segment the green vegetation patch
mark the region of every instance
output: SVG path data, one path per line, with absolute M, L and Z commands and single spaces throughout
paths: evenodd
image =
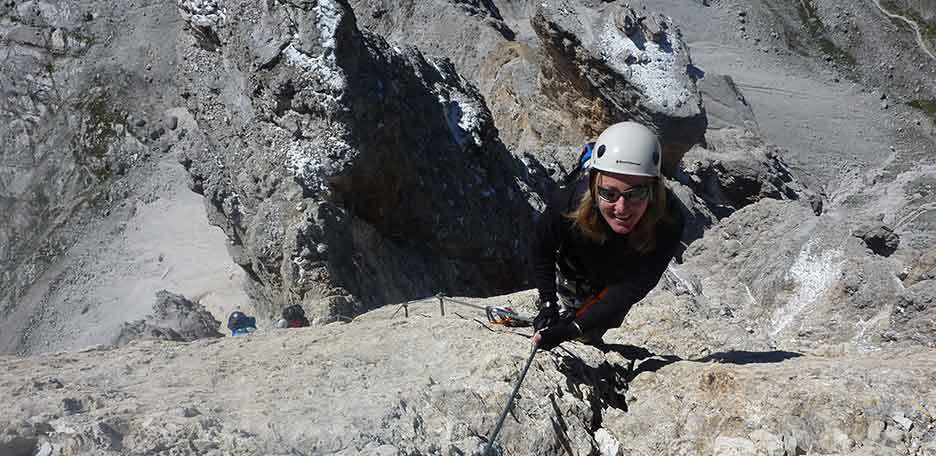
M 907 183 L 903 189 L 906 195 L 911 196 L 917 195 L 917 198 L 911 200 L 916 204 L 927 204 L 936 200 L 936 178 L 929 176 L 922 176 Z
M 798 14 L 803 27 L 811 38 L 815 41 L 820 52 L 832 58 L 833 61 L 850 68 L 856 66 L 856 60 L 852 54 L 836 45 L 833 41 L 826 36 L 826 28 L 816 11 L 816 7 L 812 0 L 797 0 L 796 3 Z
M 79 101 L 78 109 L 81 114 L 82 120 L 80 135 L 81 144 L 86 154 L 100 159 L 106 154 L 109 145 L 117 136 L 116 132 L 113 127 L 117 122 L 122 122 L 124 118 L 119 110 L 113 109 L 106 97 L 99 92 L 93 92 Z
M 73 154 L 76 162 L 86 165 L 95 175 L 99 181 L 105 181 L 110 177 L 111 171 L 105 163 L 105 156 L 114 142 L 119 139 L 116 125 L 123 123 L 127 113 L 114 106 L 114 103 L 99 89 L 91 91 L 77 102 L 77 111 L 82 115 L 73 150 Z
M 797 8 L 800 19 L 808 33 L 813 36 L 821 35 L 824 30 L 824 25 L 818 15 L 817 15 L 815 6 L 811 0 L 796 0 Z
M 923 110 L 931 114 L 936 114 L 936 100 L 913 100 L 909 102 L 909 105 L 915 108 Z
M 912 20 L 917 23 L 920 28 L 921 33 L 930 46 L 936 45 L 936 21 L 927 21 L 915 10 L 911 8 L 902 6 L 893 0 L 881 0 L 880 4 L 883 8 L 892 13 L 903 16 Z M 897 18 L 890 18 L 898 27 L 912 31 L 912 28 L 905 22 Z
M 924 112 L 929 116 L 935 120 L 936 120 L 936 100 L 913 100 L 908 103 L 911 107 L 922 110 Z
M 837 46 L 830 40 L 824 37 L 818 39 L 818 46 L 820 51 L 825 54 L 832 57 L 833 60 L 841 64 L 851 67 L 855 66 L 857 62 L 853 55 L 841 48 Z

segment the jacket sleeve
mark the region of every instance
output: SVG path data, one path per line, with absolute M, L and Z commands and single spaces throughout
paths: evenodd
M 541 301 L 557 302 L 556 287 L 556 274 L 555 265 L 557 253 L 560 243 L 562 223 L 560 210 L 552 202 L 535 222 L 533 239 L 530 246 L 530 253 L 533 281 L 538 290 Z
M 646 296 L 658 283 L 679 248 L 683 226 L 682 218 L 678 217 L 673 225 L 669 227 L 661 238 L 657 248 L 645 258 L 638 273 L 608 287 L 607 292 L 602 299 L 588 307 L 584 313 L 575 320 L 580 329 L 584 332 L 595 329 L 606 329 L 619 327 L 632 306 Z

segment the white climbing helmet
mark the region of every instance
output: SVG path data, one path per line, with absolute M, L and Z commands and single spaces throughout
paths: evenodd
M 660 176 L 661 146 L 655 133 L 645 126 L 634 122 L 621 122 L 610 126 L 600 134 L 593 149 L 590 165 L 590 169 L 622 174 L 655 177 Z

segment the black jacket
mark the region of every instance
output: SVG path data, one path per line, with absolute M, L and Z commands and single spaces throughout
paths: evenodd
M 564 214 L 576 207 L 587 186 L 587 179 L 581 179 L 577 184 L 556 192 L 544 213 L 536 222 L 531 254 L 534 282 L 538 289 L 541 300 L 556 302 L 556 265 L 566 279 L 585 284 L 587 288 L 597 291 L 608 287 L 607 293 L 575 320 L 583 332 L 595 329 L 606 329 L 620 326 L 631 307 L 646 296 L 656 285 L 679 248 L 683 224 L 676 197 L 667 190 L 669 218 L 671 223 L 661 222 L 658 226 L 655 249 L 645 254 L 632 250 L 627 243 L 627 235 L 617 235 L 611 231 L 604 243 L 597 243 L 586 238 Z

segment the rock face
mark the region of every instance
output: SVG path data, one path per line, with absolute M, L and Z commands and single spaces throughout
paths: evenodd
M 28 354 L 42 351 L 73 350 L 90 344 L 111 342 L 123 322 L 143 317 L 150 309 L 153 292 L 168 287 L 190 295 L 207 294 L 203 302 L 211 309 L 246 303 L 247 298 L 240 289 L 242 273 L 232 265 L 224 247 L 224 236 L 207 224 L 201 199 L 184 187 L 187 176 L 175 157 L 178 137 L 193 128 L 185 110 L 174 110 L 179 93 L 174 82 L 177 38 L 182 26 L 175 5 L 81 1 L 61 2 L 28 1 L 0 3 L 0 46 L 6 63 L 0 67 L 0 187 L 0 309 L 0 352 Z
M 30 374 L 7 391 L 8 377 L 1 381 L 4 397 L 17 397 L 16 413 L 4 415 L 0 448 L 3 454 L 29 454 L 47 444 L 63 455 L 105 451 L 132 454 L 170 450 L 177 454 L 278 454 L 299 453 L 374 454 L 476 452 L 500 413 L 528 351 L 527 339 L 511 333 L 492 334 L 478 323 L 453 316 L 449 318 L 416 317 L 333 325 L 182 344 L 171 342 L 135 342 L 121 349 L 73 354 L 74 366 L 94 359 L 98 367 L 85 373 L 67 366 L 65 358 L 41 358 L 41 366 L 23 364 L 22 360 L 4 359 L 5 376 Z M 514 418 L 507 422 L 499 439 L 507 454 L 564 454 L 566 446 L 575 454 L 589 454 L 594 445 L 590 433 L 599 396 L 597 378 L 580 360 L 587 359 L 596 366 L 600 354 L 592 350 L 573 360 L 540 354 L 524 383 Z M 93 378 L 112 386 L 105 397 L 87 383 Z M 561 413 L 562 444 L 555 440 L 555 413 Z M 414 341 L 434 341 L 418 350 L 400 349 Z M 563 371 L 577 379 L 566 387 Z M 459 361 L 451 361 L 450 353 L 464 353 Z M 112 438 L 97 439 L 102 430 Z M 64 401 L 74 405 L 69 412 Z
M 112 321 L 130 321 L 115 347 L 0 360 L 0 393 L 9 411 L 0 417 L 0 454 L 475 454 L 483 444 L 530 349 L 529 330 L 486 325 L 477 309 L 448 307 L 444 318 L 432 299 L 400 309 L 379 305 L 437 293 L 490 294 L 524 286 L 526 232 L 544 193 L 568 168 L 581 144 L 614 120 L 635 119 L 654 125 L 667 145 L 667 173 L 691 220 L 681 263 L 671 265 L 657 289 L 630 313 L 623 327 L 607 332 L 602 349 L 571 343 L 536 358 L 498 443 L 499 454 L 589 455 L 600 454 L 924 455 L 936 451 L 936 360 L 932 164 L 894 151 L 893 163 L 835 189 L 829 198 L 804 188 L 776 149 L 757 138 L 755 114 L 730 78 L 709 74 L 704 81 L 671 19 L 611 2 L 437 0 L 392 2 L 179 0 L 152 4 L 84 2 L 5 2 L 0 5 L 0 41 L 11 64 L 1 67 L 0 206 L 8 216 L 0 227 L 0 341 L 5 349 L 95 331 L 112 342 Z M 185 343 L 174 340 L 215 336 L 216 321 L 181 296 L 161 294 L 154 315 L 144 320 L 130 293 L 103 296 L 85 292 L 84 283 L 155 285 L 123 273 L 135 266 L 163 279 L 177 271 L 144 247 L 176 220 L 146 232 L 165 211 L 140 219 L 175 181 L 159 171 L 184 167 L 192 190 L 204 196 L 211 221 L 223 229 L 234 261 L 245 270 L 262 320 L 290 303 L 301 303 L 320 326 Z M 802 1 L 730 15 L 754 32 L 775 7 L 787 42 L 801 29 L 840 67 L 849 60 L 838 47 L 858 37 L 828 3 Z M 529 313 L 533 291 L 472 302 L 509 305 Z M 858 222 L 871 219 L 894 230 L 862 230 Z M 324 323 L 357 315 L 350 323 Z M 919 60 L 918 49 L 900 58 Z
M 751 107 L 739 89 L 731 76 L 707 73 L 697 83 L 701 92 L 708 121 L 708 130 L 730 128 L 757 130 L 757 122 Z
M 540 2 L 450 2 L 438 0 L 422 2 L 404 2 L 396 6 L 359 1 L 351 1 L 362 25 L 396 43 L 411 43 L 428 55 L 450 58 L 461 73 L 473 81 L 479 88 L 493 116 L 502 140 L 515 155 L 530 154 L 546 164 L 560 163 L 562 169 L 570 169 L 582 144 L 598 135 L 608 124 L 627 119 L 642 121 L 658 130 L 667 150 L 666 165 L 669 170 L 690 146 L 703 141 L 706 120 L 695 78 L 702 74 L 694 67 L 681 35 L 671 20 L 657 13 L 645 15 L 619 3 L 550 1 Z
M 122 322 L 144 317 L 152 292 L 169 286 L 190 295 L 207 294 L 211 310 L 222 316 L 248 299 L 238 292 L 242 276 L 261 317 L 276 315 L 284 304 L 300 303 L 322 321 L 351 316 L 374 306 L 437 293 L 488 295 L 525 286 L 525 234 L 544 194 L 569 170 L 582 143 L 613 121 L 632 117 L 652 123 L 669 143 L 700 142 L 706 126 L 688 50 L 670 20 L 654 15 L 644 19 L 617 4 L 581 4 L 582 25 L 572 21 L 564 3 L 414 2 L 386 6 L 355 4 L 363 25 L 397 43 L 397 47 L 361 30 L 347 3 L 179 1 L 172 5 L 147 6 L 146 13 L 93 2 L 0 4 L 0 25 L 12 65 L 3 67 L 4 111 L 0 206 L 11 215 L 0 224 L 0 259 L 9 267 L 0 272 L 0 350 L 23 353 L 74 348 L 112 340 Z M 231 255 L 244 272 L 232 271 L 214 242 L 221 242 L 190 210 L 197 201 L 178 195 L 177 161 L 187 168 L 193 190 L 207 197 L 209 220 L 224 230 Z M 709 226 L 721 215 L 708 212 L 698 226 Z M 418 51 L 398 44 L 411 37 Z M 216 246 L 193 252 L 191 244 Z M 601 41 L 593 32 L 607 30 Z
M 764 199 L 738 211 L 715 227 L 686 251 L 684 264 L 671 266 L 660 292 L 648 298 L 646 306 L 637 306 L 628 318 L 628 326 L 613 334 L 622 342 L 647 347 L 654 351 L 688 357 L 704 356 L 712 351 L 733 349 L 763 351 L 780 348 L 813 353 L 828 353 L 872 351 L 891 346 L 912 346 L 933 341 L 918 326 L 930 324 L 905 314 L 910 309 L 924 314 L 931 291 L 926 281 L 915 285 L 920 294 L 905 291 L 899 279 L 904 267 L 898 262 L 875 255 L 858 239 L 849 235 L 851 228 L 849 221 L 826 216 L 816 217 L 810 209 L 796 202 Z
M 890 228 L 882 224 L 873 224 L 860 227 L 852 234 L 864 241 L 866 246 L 878 255 L 889 256 L 896 251 L 899 245 L 899 236 Z
M 0 6 L 0 31 L 7 57 L 1 73 L 4 95 L 0 100 L 3 119 L 0 125 L 0 210 L 9 215 L 0 226 L 0 261 L 4 266 L 0 280 L 0 307 L 6 315 L 56 258 L 79 238 L 80 227 L 113 198 L 121 198 L 118 188 L 112 195 L 109 187 L 124 174 L 134 160 L 139 161 L 147 151 L 141 140 L 144 132 L 140 128 L 122 123 L 127 114 L 122 106 L 130 100 L 142 104 L 150 102 L 146 90 L 130 92 L 129 87 L 143 82 L 140 74 L 103 62 L 96 78 L 92 74 L 95 70 L 84 67 L 85 58 L 106 62 L 101 48 L 92 46 L 94 37 L 105 33 L 103 24 L 83 21 L 72 7 L 41 2 L 24 2 L 17 5 L 8 2 Z
M 525 238 L 515 234 L 526 231 L 540 199 L 522 179 L 525 167 L 507 152 L 498 139 L 490 115 L 474 86 L 460 76 L 448 61 L 428 59 L 414 49 L 396 50 L 378 37 L 359 31 L 350 7 L 344 1 L 325 1 L 314 4 L 228 2 L 218 50 L 195 46 L 186 49 L 179 83 L 191 93 L 186 103 L 202 122 L 204 137 L 192 136 L 184 164 L 193 178 L 193 188 L 209 200 L 213 219 L 231 239 L 233 259 L 247 271 L 260 316 L 275 316 L 283 305 L 300 302 L 314 320 L 327 321 L 380 305 L 444 291 L 465 294 L 488 293 L 516 288 L 525 282 Z
M 890 328 L 883 333 L 883 339 L 891 341 L 910 341 L 930 347 L 936 346 L 936 340 L 933 336 L 934 332 L 934 314 L 936 314 L 936 281 L 928 280 L 909 287 L 899 295 L 894 311 L 891 315 Z
M 473 320 L 475 309 L 450 310 L 441 318 L 436 302 L 411 304 L 409 319 L 387 307 L 361 316 L 354 322 L 192 342 L 136 341 L 121 348 L 0 360 L 0 390 L 11 412 L 0 417 L 0 453 L 14 455 L 144 454 L 158 452 L 187 455 L 326 453 L 374 455 L 395 454 L 477 454 L 496 420 L 529 353 L 528 329 L 487 328 Z M 692 360 L 660 355 L 632 346 L 611 343 L 603 351 L 570 342 L 554 352 L 537 354 L 497 442 L 498 454 L 586 455 L 595 454 L 832 454 L 925 454 L 933 449 L 934 404 L 931 387 L 936 378 L 936 355 L 930 350 L 885 351 L 871 354 L 828 358 L 774 350 L 759 352 L 727 351 Z M 528 302 L 532 292 L 477 303 Z
M 616 5 L 594 10 L 563 1 L 543 2 L 531 22 L 552 61 L 548 70 L 554 77 L 555 90 L 560 87 L 577 89 L 583 98 L 596 100 L 590 112 L 574 112 L 577 117 L 591 120 L 593 124 L 607 125 L 623 118 L 632 119 L 654 127 L 660 136 L 664 149 L 664 168 L 671 169 L 680 160 L 681 154 L 694 144 L 702 142 L 707 122 L 698 90 L 694 83 L 691 58 L 678 29 L 665 15 L 640 16 L 629 6 Z
M 904 279 L 906 287 L 922 281 L 936 279 L 936 248 L 931 248 L 925 251 L 915 260 L 907 275 Z
M 604 417 L 603 426 L 622 443 L 622 454 L 650 455 L 654 454 L 775 455 L 820 454 L 881 455 L 927 454 L 936 448 L 931 394 L 925 384 L 933 379 L 935 365 L 931 352 L 898 352 L 874 353 L 865 357 L 831 359 L 800 357 L 774 363 L 771 353 L 729 354 L 718 364 L 675 362 L 655 371 L 656 365 L 637 375 L 629 385 L 626 414 L 618 411 Z M 907 391 L 924 393 L 920 398 Z M 773 356 L 778 362 L 784 356 Z
M 149 338 L 182 342 L 190 342 L 198 339 L 222 337 L 218 330 L 221 323 L 200 305 L 191 301 L 183 296 L 163 290 L 156 293 L 156 301 L 153 306 L 153 313 L 144 319 L 124 324 L 116 340 L 115 345 L 125 345 L 133 340 Z
M 766 198 L 780 200 L 800 200 L 811 208 L 816 215 L 822 214 L 823 198 L 796 180 L 794 173 L 774 148 L 766 144 L 749 130 L 721 129 L 708 134 L 709 143 L 707 147 L 697 146 L 684 156 L 673 177 L 680 183 L 692 189 L 694 194 L 703 200 L 709 212 L 719 219 L 724 218 L 741 208 Z M 694 231 L 693 239 L 701 236 L 704 225 L 699 225 Z

